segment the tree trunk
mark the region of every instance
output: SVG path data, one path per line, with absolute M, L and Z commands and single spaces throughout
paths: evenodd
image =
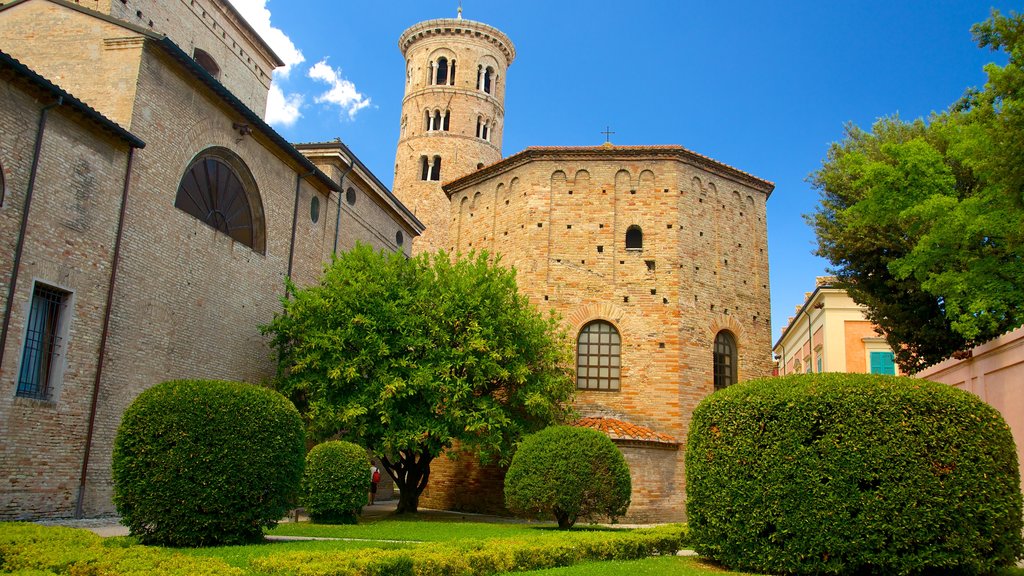
M 556 506 L 553 510 L 555 516 L 560 530 L 568 530 L 575 524 L 576 517 L 564 511 L 557 507 Z
M 419 455 L 407 452 L 401 452 L 397 461 L 393 461 L 382 455 L 381 460 L 385 470 L 394 481 L 400 492 L 397 514 L 417 513 L 419 499 L 428 482 L 430 470 L 430 463 L 434 457 L 427 454 Z

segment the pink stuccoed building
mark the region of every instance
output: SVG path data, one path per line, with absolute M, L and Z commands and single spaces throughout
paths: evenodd
M 975 394 L 983 400 L 999 410 L 1010 427 L 1014 438 L 1022 477 L 1024 477 L 1024 325 L 973 349 L 968 359 L 949 359 L 927 368 L 916 374 L 917 377 L 958 387 Z

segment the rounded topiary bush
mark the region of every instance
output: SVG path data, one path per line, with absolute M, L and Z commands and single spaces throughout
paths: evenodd
M 691 543 L 699 553 L 735 569 L 763 572 L 805 574 L 910 574 L 924 572 L 983 574 L 1011 564 L 1021 554 L 1022 507 L 1017 459 L 1010 430 L 998 412 L 973 395 L 949 386 L 911 378 L 856 374 L 810 374 L 758 380 L 727 388 L 706 398 L 693 413 L 686 456 L 687 506 Z
M 504 488 L 506 505 L 512 512 L 532 517 L 553 514 L 562 529 L 570 528 L 577 520 L 606 516 L 613 520 L 625 514 L 630 503 L 631 485 L 629 469 L 621 452 L 605 434 L 593 429 L 568 426 L 553 426 L 525 437 L 516 452 L 506 475 Z
M 315 446 L 306 457 L 306 467 L 303 479 L 301 502 L 312 520 L 319 523 L 340 523 L 353 524 L 357 522 L 359 512 L 368 502 L 371 467 L 370 461 L 364 449 L 352 443 L 340 441 L 328 441 Z
M 303 424 L 295 407 L 279 393 L 257 386 L 230 381 L 166 381 L 142 393 L 125 412 L 114 443 L 113 462 L 114 502 L 124 522 L 143 543 L 173 546 L 203 546 L 252 542 L 262 539 L 264 527 L 272 527 L 283 517 L 299 492 L 305 453 Z

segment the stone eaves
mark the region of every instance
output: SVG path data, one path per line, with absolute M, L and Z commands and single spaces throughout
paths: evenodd
M 529 147 L 522 151 L 467 175 L 444 184 L 442 188 L 450 197 L 454 192 L 478 184 L 504 172 L 533 161 L 546 160 L 573 160 L 578 161 L 615 159 L 620 158 L 624 160 L 642 158 L 659 159 L 674 159 L 746 185 L 765 193 L 768 198 L 775 187 L 773 182 L 762 179 L 706 156 L 697 153 L 678 145 L 656 145 L 634 146 L 603 145 L 582 147 L 570 146 L 546 146 Z

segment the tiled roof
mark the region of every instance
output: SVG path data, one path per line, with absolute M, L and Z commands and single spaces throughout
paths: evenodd
M 609 417 L 585 417 L 574 423 L 575 426 L 591 428 L 602 432 L 609 436 L 613 441 L 623 441 L 678 445 L 679 443 L 676 439 L 669 435 L 657 432 L 649 428 Z

